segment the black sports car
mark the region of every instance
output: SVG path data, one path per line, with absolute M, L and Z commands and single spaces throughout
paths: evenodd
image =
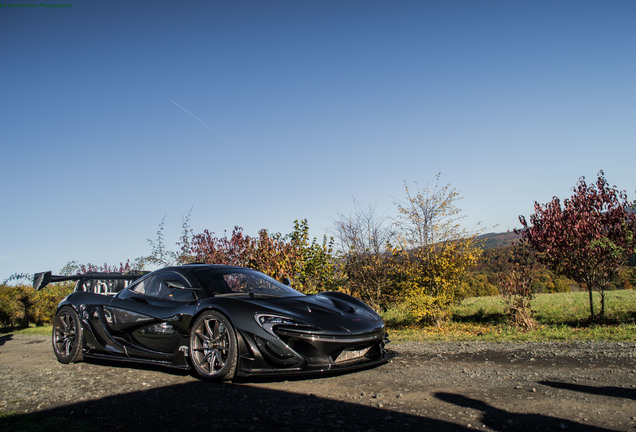
M 59 304 L 53 323 L 52 341 L 55 354 L 61 363 L 77 362 L 86 357 L 156 364 L 185 369 L 193 368 L 200 377 L 213 380 L 231 379 L 236 376 L 293 374 L 355 369 L 383 363 L 388 359 L 384 347 L 387 340 L 384 322 L 371 308 L 354 297 L 338 292 L 305 295 L 259 272 L 245 268 L 221 265 L 192 264 L 161 269 L 148 274 L 92 273 L 68 277 L 52 276 L 50 272 L 36 274 L 34 284 L 38 290 L 51 281 L 78 280 L 76 289 Z

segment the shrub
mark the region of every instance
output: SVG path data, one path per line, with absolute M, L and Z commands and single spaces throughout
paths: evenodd
M 52 320 L 57 306 L 63 298 L 71 292 L 73 288 L 72 284 L 55 284 L 46 287 L 40 291 L 36 291 L 33 287 L 21 285 L 15 286 L 0 286 L 0 323 L 4 326 L 21 326 L 26 327 L 31 324 L 42 325 L 49 324 Z

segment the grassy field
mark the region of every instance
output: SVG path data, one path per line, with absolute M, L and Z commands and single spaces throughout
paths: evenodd
M 8 327 L 4 327 L 0 328 L 0 334 L 24 334 L 47 335 L 51 335 L 52 330 L 52 326 L 44 326 L 24 328 Z
M 388 325 L 391 341 L 464 341 L 477 340 L 501 342 L 511 341 L 580 340 L 636 341 L 636 290 L 624 290 L 620 291 L 608 291 L 606 299 L 606 320 L 602 323 L 590 324 L 588 296 L 587 292 L 546 294 L 538 294 L 531 305 L 540 328 L 532 331 L 525 331 L 508 324 L 504 311 L 504 305 L 500 297 L 476 297 L 467 299 L 453 310 L 453 320 L 439 326 L 416 326 L 396 309 L 388 311 L 382 315 Z M 11 333 L 51 335 L 51 326 L 22 329 L 4 328 L 0 333 Z
M 468 298 L 453 310 L 453 318 L 450 322 L 437 326 L 415 326 L 396 310 L 389 310 L 383 316 L 390 329 L 391 340 L 440 341 L 460 341 L 479 340 L 500 342 L 509 341 L 576 340 L 636 341 L 636 290 L 608 291 L 606 298 L 606 318 L 603 323 L 589 324 L 589 301 L 587 292 L 546 294 L 538 294 L 532 302 L 532 308 L 539 326 L 536 330 L 526 331 L 508 324 L 504 311 L 504 303 L 498 296 Z M 596 312 L 600 308 L 599 304 L 595 304 Z M 598 294 L 594 295 L 598 303 Z
M 532 308 L 535 313 L 535 317 L 541 324 L 566 324 L 576 326 L 586 322 L 589 317 L 589 298 L 587 292 L 575 292 L 571 293 L 537 294 L 532 303 Z M 467 299 L 454 310 L 455 317 L 461 321 L 475 320 L 482 316 L 495 322 L 503 320 L 504 305 L 501 299 L 496 297 L 475 297 Z M 622 290 L 618 291 L 608 291 L 606 295 L 606 321 L 611 322 L 633 322 L 636 318 L 636 290 Z M 596 312 L 600 311 L 600 295 L 594 294 Z

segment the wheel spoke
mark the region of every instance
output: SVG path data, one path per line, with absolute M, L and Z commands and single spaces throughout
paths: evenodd
M 215 343 L 219 341 L 223 338 L 224 338 L 226 334 L 226 330 L 225 327 L 218 326 L 217 329 L 217 331 L 213 340 Z
M 68 314 L 63 314 L 62 316 L 61 314 L 60 321 L 61 323 L 64 331 L 68 330 L 70 326 L 68 322 L 69 316 Z
M 210 342 L 211 341 L 214 339 L 215 336 L 216 322 L 215 320 L 215 325 L 214 329 L 210 327 L 210 322 L 213 320 L 205 320 L 204 322 L 205 324 L 205 328 Z
M 223 368 L 225 364 L 225 362 L 221 355 L 220 354 L 218 349 L 213 351 L 214 354 L 215 362 L 218 366 L 219 369 Z
M 208 326 L 210 338 L 210 342 L 212 343 L 216 342 L 218 336 L 219 328 L 219 322 L 216 320 L 210 320 L 206 321 L 206 323 L 207 327 Z
M 199 366 L 202 366 L 209 362 L 210 354 L 209 350 L 207 353 L 206 351 L 203 357 L 199 363 Z M 211 372 L 211 367 L 210 370 Z
M 201 332 L 201 330 L 197 330 L 199 329 L 195 330 L 195 333 L 197 337 L 202 344 L 209 343 L 210 339 L 209 336 Z
M 210 372 L 214 372 L 215 368 L 215 365 L 217 361 L 217 355 L 215 351 L 211 350 L 210 350 L 208 354 L 208 360 Z

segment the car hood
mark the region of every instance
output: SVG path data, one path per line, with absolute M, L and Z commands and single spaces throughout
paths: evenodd
M 382 319 L 372 310 L 341 298 L 334 298 L 324 294 L 316 294 L 263 300 L 257 299 L 246 300 L 255 305 L 264 307 L 275 313 L 313 325 L 320 329 L 319 333 L 339 335 L 345 335 L 371 333 L 382 330 L 384 326 Z

